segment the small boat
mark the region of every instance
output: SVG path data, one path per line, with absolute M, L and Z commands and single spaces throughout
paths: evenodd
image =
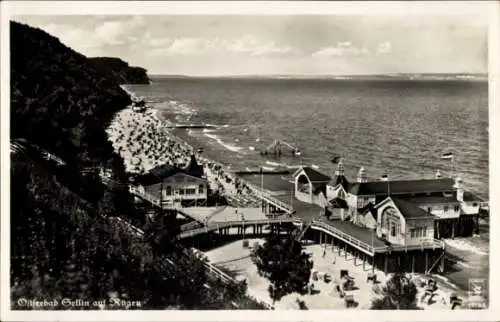
M 251 146 L 250 145 L 249 150 L 254 151 L 255 149 L 255 147 Z
M 320 167 L 314 164 L 313 163 L 311 167 L 314 169 L 318 170 Z
M 257 137 L 256 142 L 260 142 L 260 138 L 258 138 Z

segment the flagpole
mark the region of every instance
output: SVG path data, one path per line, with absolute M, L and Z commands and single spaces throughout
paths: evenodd
M 453 178 L 455 165 L 454 162 L 455 164 L 454 159 L 454 155 L 452 155 L 451 161 L 451 165 L 450 178 Z

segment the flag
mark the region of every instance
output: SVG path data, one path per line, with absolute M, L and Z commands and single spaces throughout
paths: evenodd
M 331 162 L 335 164 L 339 163 L 341 158 L 339 157 L 341 156 L 336 156 L 332 158 L 331 161 Z
M 454 157 L 453 154 L 454 153 L 449 152 L 448 153 L 444 153 L 441 157 L 441 159 L 452 159 Z

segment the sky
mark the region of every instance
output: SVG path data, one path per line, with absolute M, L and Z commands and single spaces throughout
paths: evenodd
M 214 16 L 210 15 L 194 16 L 108 16 L 81 16 L 20 16 L 12 19 L 44 30 L 54 36 L 73 49 L 87 56 L 103 56 L 118 57 L 133 65 L 146 68 L 151 75 L 181 75 L 204 76 L 249 75 L 339 75 L 405 73 L 487 73 L 487 20 L 482 17 L 457 15 L 365 16 L 326 15 L 316 16 Z

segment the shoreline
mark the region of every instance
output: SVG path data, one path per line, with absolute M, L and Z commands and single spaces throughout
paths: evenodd
M 160 115 L 161 111 L 157 108 L 149 108 L 144 114 L 150 117 L 155 126 L 148 128 L 155 131 L 155 135 L 164 136 L 167 142 L 175 144 L 184 155 L 177 155 L 178 158 L 183 158 L 187 161 L 191 153 L 195 153 L 196 150 L 194 146 L 200 139 L 196 137 L 190 137 L 186 129 L 166 129 L 164 124 L 170 122 Z M 197 157 L 210 174 L 206 176 L 210 180 L 211 186 L 219 186 L 225 192 L 231 192 L 233 195 L 239 193 L 223 184 L 225 180 L 219 180 L 223 178 L 230 178 L 234 180 L 237 176 L 231 173 L 230 163 L 217 160 L 217 151 L 212 151 L 206 142 L 200 142 L 199 147 L 203 147 L 203 155 L 197 155 Z M 451 279 L 446 275 L 436 275 L 440 277 L 438 283 L 441 289 L 447 289 L 451 292 L 454 292 L 462 294 L 466 294 L 463 283 L 457 283 Z M 125 89 L 131 96 L 135 94 Z M 179 153 L 179 151 L 174 151 L 174 153 Z M 458 284 L 462 284 L 461 288 Z

